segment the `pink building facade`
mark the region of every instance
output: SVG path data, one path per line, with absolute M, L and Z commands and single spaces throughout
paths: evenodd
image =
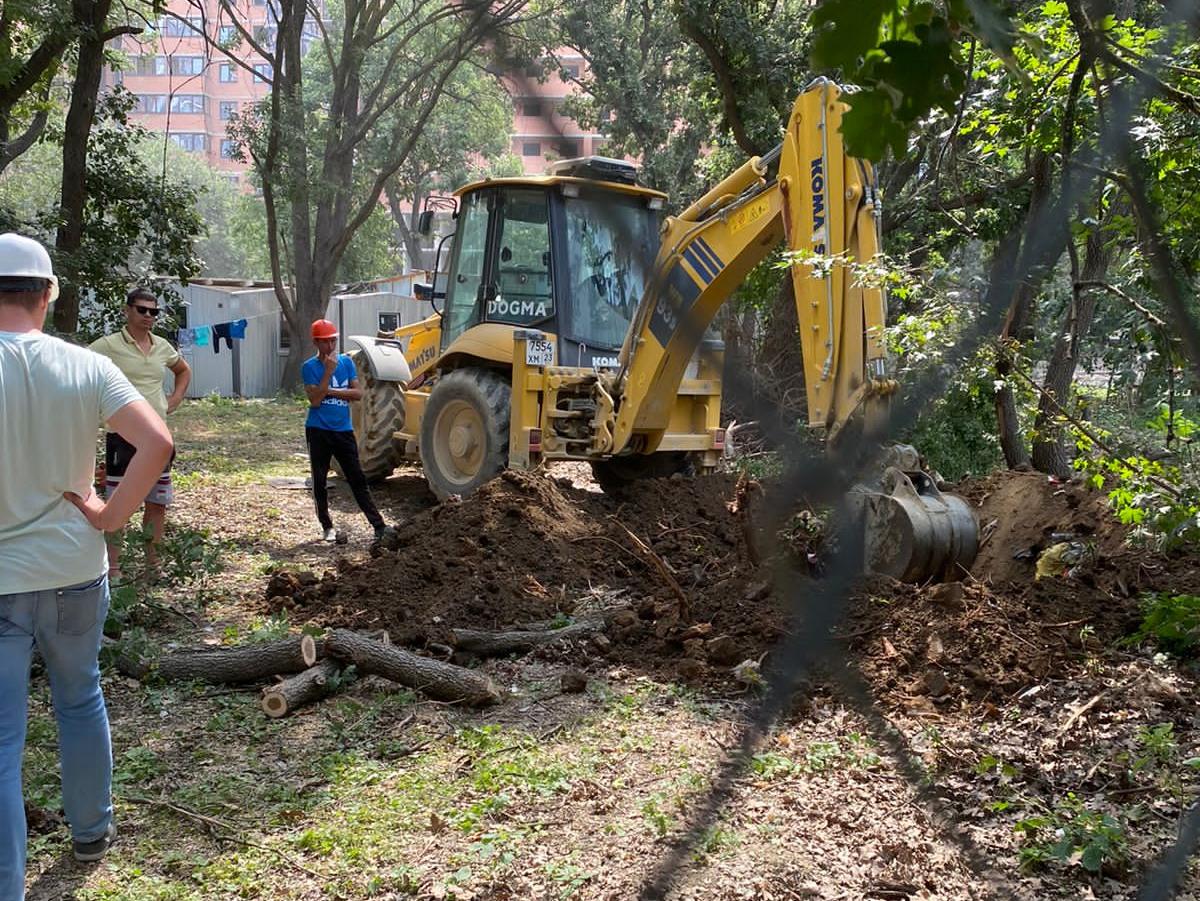
M 219 0 L 168 0 L 168 10 L 145 35 L 121 37 L 114 45 L 127 55 L 132 67 L 104 73 L 106 85 L 122 84 L 138 98 L 132 118 L 152 131 L 165 133 L 184 150 L 203 156 L 211 167 L 240 182 L 248 165 L 232 158 L 233 143 L 227 136 L 228 121 L 247 106 L 269 96 L 270 65 L 247 43 L 222 9 Z M 566 79 L 555 71 L 542 82 L 533 74 L 502 80 L 513 99 L 514 117 L 511 151 L 521 158 L 525 173 L 541 174 L 550 160 L 602 153 L 603 136 L 586 132 L 560 112 L 565 97 L 580 89 L 571 79 L 586 74 L 586 61 L 566 48 L 556 55 L 566 71 Z M 237 0 L 238 19 L 260 45 L 273 50 L 276 34 L 274 0 Z M 212 40 L 229 49 L 228 53 L 211 47 Z

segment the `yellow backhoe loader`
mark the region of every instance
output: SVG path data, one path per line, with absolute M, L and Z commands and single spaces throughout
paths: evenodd
M 595 156 L 556 163 L 546 176 L 491 179 L 460 188 L 446 276 L 422 292 L 434 304 L 435 316 L 387 335 L 351 338 L 360 346 L 360 377 L 367 390 L 353 421 L 366 472 L 383 477 L 405 456 L 419 459 L 432 491 L 440 498 L 467 494 L 508 467 L 528 469 L 553 460 L 589 461 L 602 488 L 611 492 L 642 478 L 716 467 L 724 446 L 721 412 L 722 345 L 706 332 L 720 307 L 753 268 L 781 244 L 812 261 L 791 266 L 805 369 L 809 425 L 823 432 L 835 454 L 837 437 L 853 423 L 860 432 L 879 422 L 897 385 L 888 377 L 883 336 L 886 313 L 883 292 L 855 277 L 846 262 L 873 260 L 878 250 L 879 199 L 870 165 L 845 154 L 839 129 L 843 109 L 837 86 L 821 78 L 798 97 L 781 144 L 767 156 L 752 158 L 677 216 L 663 218 L 665 194 L 637 185 L 635 166 Z M 940 493 L 912 451 L 898 454 L 879 480 L 856 493 L 866 510 L 869 568 L 911 581 L 934 577 L 971 564 L 977 548 L 977 523 L 962 499 Z

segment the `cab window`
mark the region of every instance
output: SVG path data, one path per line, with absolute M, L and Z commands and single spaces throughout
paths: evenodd
M 483 296 L 483 283 L 488 224 L 487 192 L 477 191 L 463 198 L 455 238 L 457 261 L 453 277 L 448 285 L 443 325 L 443 346 L 448 345 L 479 318 L 479 306 Z
M 554 316 L 547 195 L 543 190 L 514 189 L 502 192 L 497 237 L 497 252 L 495 290 L 489 298 L 485 319 L 492 321 L 522 325 L 531 325 Z

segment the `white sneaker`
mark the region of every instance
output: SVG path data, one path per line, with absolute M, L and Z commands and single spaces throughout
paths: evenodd
M 335 528 L 328 528 L 323 531 L 323 540 L 327 542 L 335 542 L 337 535 Z

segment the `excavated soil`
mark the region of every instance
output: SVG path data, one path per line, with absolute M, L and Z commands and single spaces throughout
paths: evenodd
M 497 629 L 600 610 L 612 615 L 610 655 L 667 664 L 683 655 L 685 642 L 704 641 L 703 659 L 730 665 L 768 646 L 781 634 L 784 618 L 771 607 L 770 590 L 751 544 L 753 487 L 726 477 L 648 481 L 620 501 L 573 485 L 569 480 L 508 471 L 464 501 L 439 505 L 414 517 L 399 529 L 399 547 L 360 565 L 344 563 L 319 579 L 285 573 L 273 577 L 267 591 L 269 608 L 322 625 L 387 630 L 396 644 L 423 646 L 450 644 L 449 628 Z
M 767 487 L 725 476 L 649 481 L 620 501 L 560 478 L 508 471 L 472 496 L 421 512 L 400 528 L 399 547 L 358 565 L 343 561 L 324 575 L 276 573 L 266 590 L 268 609 L 319 625 L 387 630 L 394 643 L 446 653 L 452 628 L 501 629 L 554 619 L 561 614 L 607 613 L 611 627 L 576 663 L 605 660 L 676 678 L 729 677 L 730 668 L 747 659 L 760 660 L 783 634 L 790 617 L 776 598 L 805 597 L 808 546 L 792 532 L 768 548 L 757 534 L 754 510 Z M 955 489 L 972 503 L 980 520 L 982 548 L 970 575 L 957 584 L 919 587 L 878 579 L 864 580 L 851 602 L 848 619 L 838 630 L 878 689 L 916 706 L 984 700 L 1010 694 L 1088 650 L 1088 642 L 1108 642 L 1128 632 L 1137 615 L 1137 596 L 1145 590 L 1200 591 L 1200 578 L 1190 560 L 1169 558 L 1126 547 L 1124 528 L 1110 515 L 1103 493 L 1033 473 L 1007 472 Z M 1072 542 L 1082 558 L 1060 574 L 1036 579 L 1036 562 L 1046 548 Z M 783 568 L 792 574 L 782 592 L 771 577 Z M 771 549 L 795 565 L 778 568 Z

